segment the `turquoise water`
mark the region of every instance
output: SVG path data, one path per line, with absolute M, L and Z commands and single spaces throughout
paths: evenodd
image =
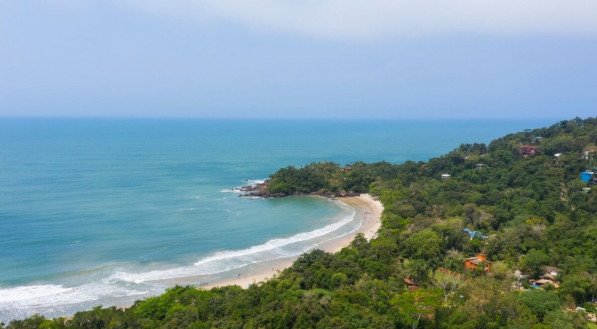
M 280 167 L 326 160 L 347 163 L 359 160 L 401 162 L 408 160 L 424 160 L 441 154 L 465 142 L 485 142 L 510 132 L 546 125 L 545 121 L 379 121 L 152 120 L 0 119 L 0 320 L 5 321 L 38 312 L 48 315 L 63 315 L 95 305 L 118 303 L 119 298 L 134 299 L 161 292 L 167 285 L 163 280 L 202 274 L 212 280 L 218 275 L 264 260 L 292 256 L 314 247 L 321 241 L 343 235 L 359 225 L 352 220 L 353 209 L 320 198 L 304 197 L 267 200 L 240 198 L 231 189 L 266 177 Z

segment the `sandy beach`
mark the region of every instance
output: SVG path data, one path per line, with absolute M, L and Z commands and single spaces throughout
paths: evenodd
M 352 197 L 334 198 L 339 201 L 355 209 L 356 213 L 355 216 L 362 218 L 362 224 L 358 230 L 340 238 L 325 242 L 319 245 L 318 248 L 327 252 L 337 252 L 349 245 L 357 234 L 362 233 L 368 241 L 376 236 L 377 232 L 381 226 L 381 215 L 383 211 L 383 204 L 368 194 L 361 194 L 360 196 Z M 286 268 L 291 266 L 298 256 L 272 261 L 268 261 L 253 265 L 250 269 L 240 274 L 237 278 L 224 280 L 200 286 L 205 289 L 231 285 L 237 285 L 246 289 L 249 285 L 261 282 L 273 277 Z

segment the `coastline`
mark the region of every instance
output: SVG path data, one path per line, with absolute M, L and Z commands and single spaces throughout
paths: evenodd
M 317 249 L 332 253 L 338 252 L 343 248 L 350 245 L 357 234 L 362 233 L 366 239 L 368 241 L 376 237 L 378 231 L 381 226 L 381 217 L 383 210 L 383 204 L 368 194 L 360 194 L 362 195 L 351 197 L 337 197 L 332 199 L 343 203 L 356 210 L 355 216 L 361 216 L 362 222 L 358 230 L 340 238 L 327 241 L 320 244 Z M 286 268 L 290 267 L 299 256 L 267 261 L 254 265 L 254 267 L 242 274 L 237 278 L 223 280 L 200 286 L 201 289 L 208 289 L 236 285 L 246 289 L 252 284 L 256 284 L 265 281 L 274 277 Z
M 207 290 L 212 288 L 228 286 L 239 286 L 246 289 L 252 284 L 263 282 L 276 276 L 285 269 L 291 267 L 294 262 L 301 255 L 297 255 L 254 263 L 228 272 L 226 276 L 218 277 L 220 273 L 214 274 L 185 276 L 176 278 L 151 280 L 146 280 L 163 290 L 178 285 L 184 286 L 188 285 Z M 382 203 L 368 194 L 362 194 L 358 196 L 329 198 L 321 196 L 319 197 L 335 202 L 339 202 L 355 210 L 353 219 L 361 223 L 357 229 L 343 236 L 320 242 L 315 248 L 332 253 L 338 252 L 352 242 L 357 234 L 362 233 L 367 241 L 373 239 L 381 226 L 381 216 L 383 209 Z M 157 295 L 150 292 L 142 295 L 132 295 L 107 297 L 101 304 L 120 308 L 127 308 L 131 306 L 138 300 L 142 300 Z M 39 308 L 35 313 L 40 313 L 52 318 L 61 317 L 71 318 L 76 311 L 89 309 L 95 305 L 95 301 L 85 302 L 87 306 L 73 311 L 51 310 L 51 314 Z M 4 321 L 26 317 L 20 314 Z

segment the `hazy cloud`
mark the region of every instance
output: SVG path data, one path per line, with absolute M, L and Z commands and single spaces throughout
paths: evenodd
M 597 1 L 593 0 L 415 0 L 410 1 L 398 0 L 307 0 L 303 1 L 287 0 L 255 0 L 251 1 L 229 0 L 127 0 L 128 4 L 157 14 L 182 15 L 204 22 L 215 21 L 225 21 L 244 25 L 250 27 L 317 37 L 332 38 L 372 38 L 390 36 L 413 36 L 457 33 L 461 32 L 500 35 L 539 34 L 597 35 Z

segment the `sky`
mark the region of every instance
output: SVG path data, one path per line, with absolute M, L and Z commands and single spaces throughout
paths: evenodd
M 0 0 L 0 117 L 188 117 L 211 118 L 352 118 L 400 119 L 491 118 L 563 118 L 597 116 L 597 0 L 450 0 L 366 0 L 277 0 L 168 0 Z

